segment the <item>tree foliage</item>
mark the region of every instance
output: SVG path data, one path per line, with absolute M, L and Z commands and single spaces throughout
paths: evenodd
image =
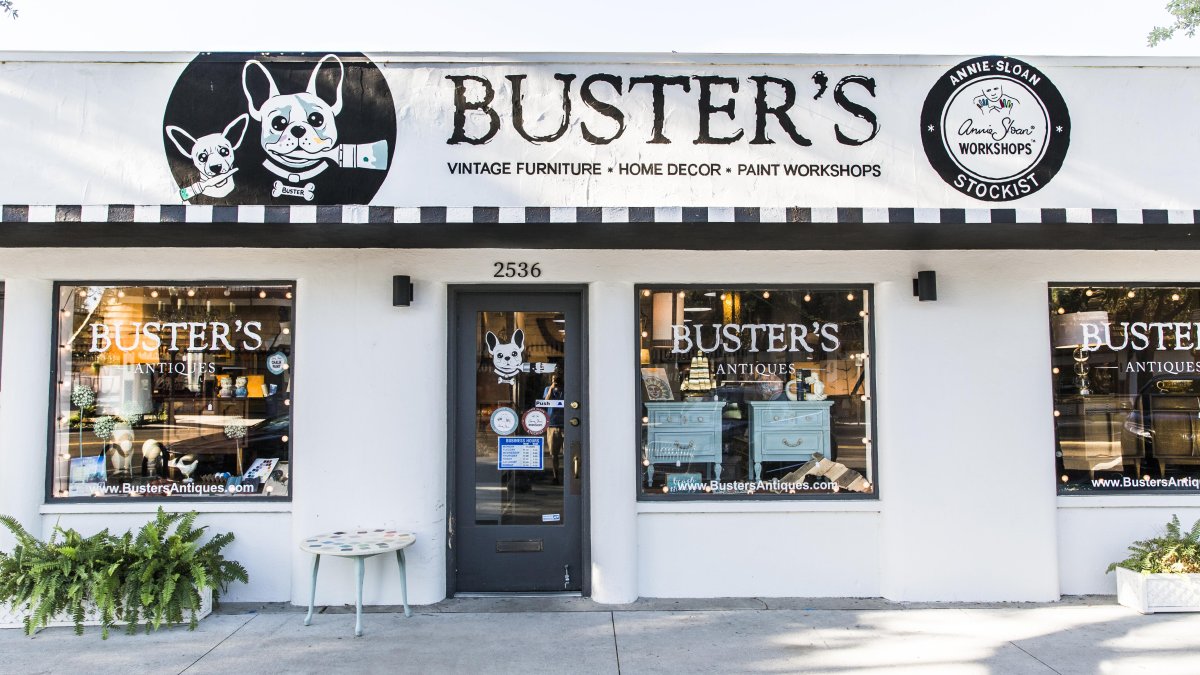
M 1189 37 L 1194 37 L 1200 22 L 1200 0 L 1170 0 L 1166 6 L 1166 10 L 1175 20 L 1174 24 L 1166 27 L 1158 26 L 1154 27 L 1148 36 L 1148 45 L 1152 47 L 1174 36 L 1177 32 L 1181 31 Z

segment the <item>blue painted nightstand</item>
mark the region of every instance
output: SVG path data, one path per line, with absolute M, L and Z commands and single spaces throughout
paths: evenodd
M 835 402 L 830 400 L 814 401 L 748 401 L 751 412 L 750 426 L 751 474 L 755 480 L 761 480 L 763 461 L 784 461 L 807 462 L 817 451 L 829 458 L 831 443 L 830 409 Z
M 725 401 L 687 401 L 683 402 L 646 402 L 648 422 L 646 433 L 646 486 L 653 484 L 655 464 L 713 463 L 714 480 L 720 480 L 722 469 L 721 416 Z

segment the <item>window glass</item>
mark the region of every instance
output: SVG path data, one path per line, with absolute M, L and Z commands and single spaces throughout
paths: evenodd
M 1057 475 L 1060 494 L 1096 493 L 1122 491 L 1190 491 L 1200 490 L 1200 365 L 1197 354 L 1200 347 L 1200 286 L 1097 285 L 1085 286 L 1051 286 L 1049 292 Z
M 640 494 L 645 497 L 709 498 L 715 496 L 781 495 L 786 496 L 868 495 L 875 492 L 873 432 L 871 423 L 870 288 L 861 286 L 797 289 L 716 287 L 638 287 L 640 357 L 638 395 L 641 420 L 637 456 Z
M 290 283 L 239 283 L 234 284 L 92 285 L 57 285 L 57 345 L 50 489 L 50 498 L 288 497 L 290 476 L 293 287 Z

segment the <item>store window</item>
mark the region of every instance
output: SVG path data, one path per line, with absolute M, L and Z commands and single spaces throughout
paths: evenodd
M 799 288 L 708 286 L 655 286 L 637 287 L 640 361 L 637 397 L 640 421 L 637 453 L 639 493 L 643 499 L 772 498 L 873 496 L 875 492 L 875 448 L 872 418 L 871 287 L 855 285 Z
M 1090 494 L 1120 492 L 1200 492 L 1200 285 L 1094 285 L 1052 285 L 1049 289 L 1057 476 L 1060 494 Z
M 286 282 L 238 282 L 234 283 L 56 284 L 56 346 L 51 449 L 48 487 L 50 499 L 285 498 L 289 497 L 294 285 Z

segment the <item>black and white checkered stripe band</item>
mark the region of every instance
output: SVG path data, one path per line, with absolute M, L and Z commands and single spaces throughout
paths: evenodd
M 0 222 L 13 223 L 276 223 L 382 224 L 497 223 L 747 223 L 997 224 L 1025 223 L 1030 224 L 1200 224 L 1200 210 L 1049 208 L 972 209 L 936 208 L 704 207 L 406 207 L 352 205 L 342 206 L 293 205 L 289 206 L 112 205 L 0 205 Z

